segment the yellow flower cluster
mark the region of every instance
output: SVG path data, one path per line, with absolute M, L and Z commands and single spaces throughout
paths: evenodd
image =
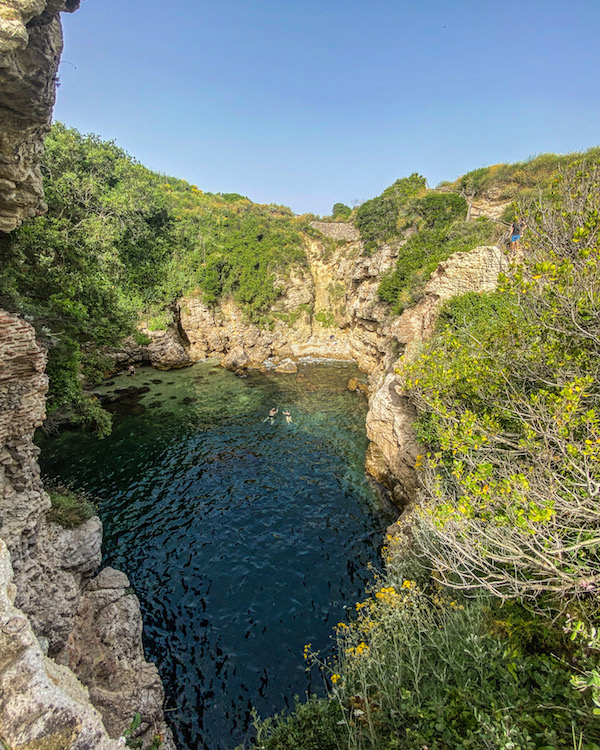
M 303 655 L 305 660 L 307 660 L 312 650 L 312 644 L 309 643 L 304 646 Z
M 368 645 L 362 640 L 356 647 L 351 647 L 348 649 L 346 649 L 346 654 L 353 656 L 359 656 L 364 653 L 368 651 L 369 649 Z
M 341 679 L 341 675 L 335 673 L 331 675 L 331 682 L 335 685 Z

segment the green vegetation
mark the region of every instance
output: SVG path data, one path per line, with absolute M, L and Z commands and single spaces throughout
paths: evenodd
M 408 177 L 397 180 L 393 185 L 389 187 L 379 196 L 363 203 L 358 209 L 356 215 L 356 225 L 365 244 L 365 251 L 369 253 L 376 248 L 378 242 L 387 241 L 399 236 L 399 232 L 405 225 L 405 220 L 412 201 L 426 192 L 426 179 L 415 172 Z
M 562 155 L 548 153 L 532 157 L 524 161 L 508 164 L 499 164 L 470 171 L 455 181 L 443 183 L 440 187 L 457 190 L 468 196 L 480 197 L 492 200 L 527 200 L 537 197 L 539 191 L 549 189 L 558 171 L 581 159 L 585 159 L 589 162 L 600 158 L 600 148 L 596 147 L 584 152 L 578 152 Z
M 327 328 L 332 328 L 336 326 L 334 313 L 331 311 L 322 310 L 314 313 L 314 319 L 324 327 Z
M 50 485 L 48 491 L 50 496 L 51 506 L 47 513 L 47 520 L 68 529 L 76 528 L 97 514 L 96 506 L 84 492 L 74 490 L 70 487 L 59 485 L 54 486 Z M 49 483 L 45 482 L 47 488 Z
M 340 202 L 334 204 L 332 211 L 332 218 L 340 220 L 348 220 L 351 216 L 352 212 L 352 208 Z
M 304 655 L 319 662 L 329 683 L 329 705 L 315 701 L 311 710 L 259 726 L 257 746 L 286 748 L 287 734 L 318 720 L 325 748 L 404 750 L 471 748 L 599 750 L 600 744 L 600 653 L 598 593 L 600 585 L 600 421 L 600 166 L 581 163 L 557 176 L 538 201 L 526 210 L 528 227 L 523 264 L 513 266 L 494 294 L 469 294 L 450 301 L 441 312 L 435 336 L 400 374 L 405 389 L 418 409 L 417 429 L 426 448 L 416 461 L 422 488 L 406 527 L 387 538 L 384 569 L 366 600 L 358 603 L 353 617 L 336 627 L 337 651 L 327 665 L 307 647 Z M 267 744 L 277 731 L 277 745 Z
M 471 222 L 439 220 L 431 227 L 411 235 L 399 249 L 399 255 L 395 269 L 383 276 L 378 289 L 378 297 L 391 304 L 393 312 L 400 314 L 403 310 L 419 301 L 421 293 L 431 274 L 441 262 L 447 259 L 456 252 L 466 252 L 479 245 L 491 244 L 497 240 L 501 230 L 490 220 L 483 217 Z
M 104 432 L 111 427 L 98 404 L 82 394 L 82 381 L 97 381 L 111 365 L 100 353 L 134 332 L 139 317 L 149 318 L 152 331 L 168 326 L 173 302 L 188 292 L 199 291 L 209 305 L 226 296 L 233 297 L 253 322 L 268 322 L 271 306 L 279 292 L 274 279 L 284 276 L 292 263 L 306 264 L 300 233 L 305 223 L 282 206 L 260 206 L 237 194 L 209 195 L 181 180 L 167 178 L 145 168 L 112 143 L 91 135 L 85 136 L 57 122 L 48 137 L 42 166 L 48 211 L 47 215 L 29 221 L 13 234 L 0 236 L 0 305 L 31 320 L 48 349 L 48 413 L 68 408 L 71 420 Z

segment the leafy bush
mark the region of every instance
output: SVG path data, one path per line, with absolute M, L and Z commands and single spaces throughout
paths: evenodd
M 332 210 L 332 216 L 335 218 L 339 217 L 346 218 L 350 217 L 352 213 L 352 208 L 342 203 L 335 203 Z
M 600 479 L 600 430 L 598 425 L 600 368 L 600 168 L 577 168 L 557 181 L 552 195 L 531 208 L 528 215 L 529 235 L 523 267 L 516 266 L 497 294 L 453 302 L 444 313 L 446 328 L 404 372 L 405 387 L 423 415 L 421 424 L 432 451 L 421 459 L 424 486 L 414 536 L 450 585 L 481 586 L 499 596 L 575 601 L 596 591 L 600 581 L 598 486 Z M 473 303 L 473 314 L 465 311 Z
M 294 712 L 288 715 L 284 714 L 261 720 L 255 716 L 254 726 L 257 733 L 254 745 L 259 750 L 339 750 L 342 733 L 339 724 L 343 715 L 337 703 L 313 696 L 302 704 L 297 697 Z
M 397 180 L 394 184 L 386 189 L 380 196 L 364 202 L 357 210 L 356 217 L 356 225 L 359 230 L 367 252 L 375 247 L 378 242 L 388 240 L 399 235 L 399 222 L 410 201 L 425 191 L 426 179 L 418 174 L 414 173 L 408 177 Z

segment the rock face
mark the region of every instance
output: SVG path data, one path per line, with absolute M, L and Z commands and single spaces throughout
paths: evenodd
M 69 669 L 60 666 L 45 655 L 27 617 L 13 605 L 16 592 L 8 549 L 4 542 L 0 540 L 0 734 L 3 744 L 12 748 L 38 748 L 42 750 L 115 750 L 122 745 L 108 736 L 99 713 L 90 702 L 88 692 Z
M 108 569 L 93 577 L 101 561 L 102 524 L 96 516 L 72 531 L 47 521 L 46 514 L 51 502 L 42 485 L 37 460 L 39 449 L 33 444 L 33 430 L 43 422 L 47 381 L 44 371 L 45 355 L 36 342 L 33 328 L 27 323 L 0 310 L 0 558 L 7 561 L 2 569 L 14 603 L 21 611 L 6 610 L 5 639 L 0 644 L 0 679 L 13 686 L 4 703 L 0 697 L 0 737 L 45 738 L 39 747 L 67 749 L 117 747 L 109 740 L 120 737 L 138 711 L 143 719 L 137 732 L 147 746 L 156 733 L 165 737 L 165 749 L 174 747 L 162 715 L 163 689 L 155 666 L 145 662 L 142 644 L 142 622 L 137 598 L 130 592 L 125 574 Z M 28 716 L 35 716 L 40 712 L 40 720 L 30 726 Z M 42 655 L 40 643 L 55 661 Z M 15 643 L 6 635 L 14 632 Z M 23 697 L 17 700 L 17 685 Z M 103 723 L 92 705 L 101 712 Z
M 0 231 L 8 232 L 18 226 L 23 219 L 44 211 L 40 158 L 44 139 L 48 129 L 55 96 L 56 78 L 62 45 L 62 37 L 59 15 L 61 11 L 72 11 L 78 8 L 80 0 L 0 0 Z

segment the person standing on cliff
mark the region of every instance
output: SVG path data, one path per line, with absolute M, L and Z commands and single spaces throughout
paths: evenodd
M 520 251 L 520 240 L 522 232 L 526 226 L 517 216 L 513 222 L 511 228 L 511 235 L 510 244 L 511 252 L 515 254 Z

